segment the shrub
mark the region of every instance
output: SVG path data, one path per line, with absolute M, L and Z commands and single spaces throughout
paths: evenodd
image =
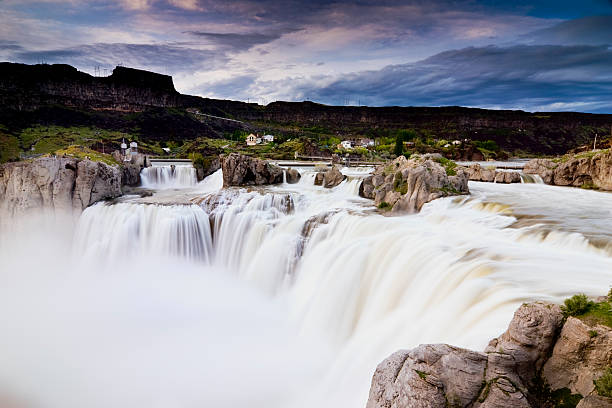
M 612 398 L 612 368 L 608 368 L 601 377 L 594 381 L 595 388 L 597 392 L 600 396 L 608 397 Z
M 576 316 L 581 315 L 587 312 L 594 304 L 594 302 L 590 301 L 585 294 L 580 294 L 572 296 L 571 298 L 565 300 L 563 306 L 560 307 L 566 317 L 569 316 Z
M 390 204 L 384 201 L 378 205 L 378 207 L 379 209 L 384 210 L 389 210 L 393 207 Z

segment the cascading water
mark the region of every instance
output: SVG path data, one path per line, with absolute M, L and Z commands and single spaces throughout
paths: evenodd
M 526 174 L 521 172 L 520 177 L 521 175 L 521 183 L 527 183 L 544 184 L 543 180 L 540 175 L 534 174 Z
M 140 175 L 142 187 L 149 188 L 181 188 L 195 186 L 197 182 L 196 170 L 192 165 L 174 164 L 173 165 L 155 166 L 143 168 Z
M 167 195 L 154 195 L 145 201 L 128 197 L 117 203 L 96 205 L 84 211 L 76 230 L 72 254 L 90 265 L 106 265 L 102 272 L 86 278 L 77 259 L 78 274 L 45 274 L 45 287 L 53 290 L 37 290 L 31 295 L 46 317 L 41 327 L 53 327 L 59 336 L 47 352 L 33 341 L 30 348 L 16 345 L 23 322 L 36 321 L 36 314 L 14 317 L 7 311 L 1 318 L 16 329 L 0 340 L 0 384 L 9 374 L 17 378 L 14 388 L 48 382 L 44 372 L 32 377 L 30 370 L 44 360 L 59 364 L 49 372 L 67 383 L 44 388 L 43 395 L 70 407 L 88 405 L 93 395 L 108 406 L 151 406 L 150 397 L 160 406 L 234 406 L 244 404 L 257 407 L 364 407 L 374 367 L 390 353 L 422 343 L 441 342 L 478 349 L 504 330 L 514 311 L 522 302 L 539 299 L 556 302 L 579 291 L 596 296 L 607 290 L 612 278 L 611 194 L 533 184 L 470 183 L 471 196 L 440 199 L 425 205 L 420 214 L 388 218 L 374 211 L 372 202 L 357 195 L 362 172 L 343 168 L 347 179 L 332 190 L 313 185 L 314 171 L 301 169 L 301 182 L 254 189 L 220 189 L 220 171 L 187 192 L 189 204 L 169 205 Z M 0 298 L 0 311 L 30 310 L 25 300 L 11 295 L 22 283 L 0 275 L 6 296 Z M 101 359 L 93 358 L 67 339 L 82 339 Z M 53 360 L 57 354 L 68 360 L 71 371 L 62 371 L 65 361 Z M 26 332 L 35 337 L 37 325 L 27 325 Z M 93 278 L 92 288 L 82 284 Z M 67 312 L 72 320 L 58 318 Z M 88 390 L 81 395 L 75 389 Z

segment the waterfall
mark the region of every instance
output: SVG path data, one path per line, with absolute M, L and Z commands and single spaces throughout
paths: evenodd
M 521 183 L 527 183 L 544 184 L 543 180 L 542 180 L 541 176 L 540 176 L 536 174 L 526 174 L 522 172 L 520 173 L 521 179 Z
M 99 203 L 86 209 L 81 216 L 75 237 L 75 253 L 79 256 L 92 257 L 109 261 L 114 261 L 154 255 L 178 257 L 196 261 L 209 261 L 212 254 L 212 240 L 208 215 L 196 205 L 165 205 L 122 203 L 113 204 Z
M 145 406 L 151 398 L 165 406 L 344 407 L 364 407 L 373 370 L 389 353 L 424 343 L 443 342 L 479 350 L 506 328 L 515 309 L 523 302 L 538 300 L 558 302 L 578 291 L 597 296 L 607 291 L 612 277 L 612 217 L 608 217 L 612 196 L 599 192 L 532 184 L 471 183 L 471 196 L 441 198 L 425 205 L 419 214 L 391 217 L 378 213 L 371 202 L 356 195 L 364 172 L 342 169 L 347 179 L 332 189 L 313 185 L 314 170 L 303 170 L 299 183 L 263 187 L 221 189 L 222 177 L 220 170 L 195 186 L 187 204 L 163 204 L 132 197 L 95 205 L 83 211 L 72 240 L 72 260 L 63 258 L 62 250 L 53 259 L 38 242 L 29 243 L 27 233 L 8 252 L 0 253 L 7 270 L 21 270 L 16 276 L 0 270 L 0 317 L 10 328 L 0 340 L 0 381 L 10 375 L 22 386 L 40 391 L 59 406 L 76 407 L 94 399 L 102 406 Z M 18 251 L 40 247 L 40 256 L 27 256 Z M 52 338 L 41 346 L 40 332 Z M 43 361 L 50 374 L 37 369 Z
M 140 176 L 141 176 L 141 183 L 142 187 L 159 189 L 168 188 L 178 188 L 194 186 L 197 182 L 196 169 L 190 165 L 169 165 L 165 166 L 155 166 L 142 169 Z

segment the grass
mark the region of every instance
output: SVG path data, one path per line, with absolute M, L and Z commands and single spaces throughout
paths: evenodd
M 68 156 L 73 157 L 79 159 L 88 159 L 94 161 L 102 162 L 109 165 L 116 165 L 120 164 L 109 154 L 104 154 L 82 146 L 74 145 L 68 147 L 64 149 L 60 149 L 54 152 L 55 155 L 60 156 Z
M 609 367 L 604 373 L 603 375 L 594 381 L 595 389 L 599 395 L 605 397 L 612 398 L 612 367 Z
M 447 175 L 450 176 L 454 176 L 457 174 L 456 171 L 457 164 L 453 161 L 443 157 L 435 159 L 435 161 L 441 164 L 445 169 Z
M 596 303 L 590 300 L 583 294 L 579 294 L 565 300 L 564 305 L 560 307 L 566 317 L 571 316 L 578 318 L 586 324 L 590 326 L 598 325 L 603 325 L 612 328 L 612 301 L 609 294 L 608 296 L 608 300 Z
M 20 150 L 19 147 L 19 140 L 15 137 L 4 133 L 0 130 L 0 164 L 8 161 L 17 160 L 19 157 Z
M 391 204 L 388 203 L 384 201 L 378 205 L 379 210 L 380 209 L 386 211 L 391 210 L 392 208 Z

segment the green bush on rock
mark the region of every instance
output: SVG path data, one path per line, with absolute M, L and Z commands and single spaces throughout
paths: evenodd
M 561 309 L 566 317 L 571 316 L 577 316 L 586 313 L 595 302 L 590 301 L 585 294 L 578 294 L 564 301 L 564 305 L 561 306 Z

